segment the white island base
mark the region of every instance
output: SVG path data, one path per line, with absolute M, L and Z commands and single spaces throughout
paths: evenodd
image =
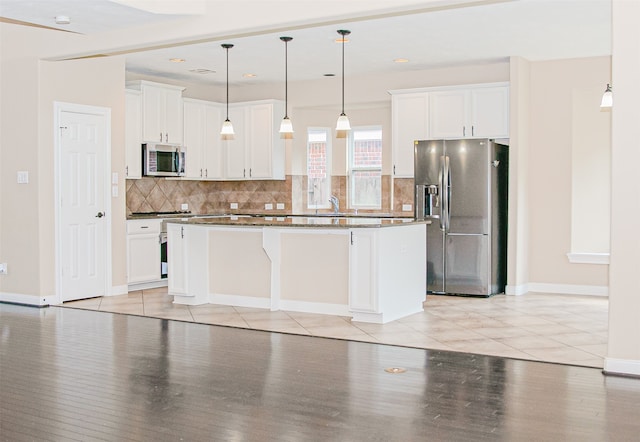
M 329 227 L 315 226 L 296 227 L 229 225 L 191 221 L 168 223 L 169 294 L 174 296 L 174 303 L 192 305 L 209 303 L 236 306 L 348 316 L 354 321 L 383 324 L 422 311 L 426 292 L 426 225 L 422 223 L 410 223 L 385 226 L 347 227 L 333 226 Z

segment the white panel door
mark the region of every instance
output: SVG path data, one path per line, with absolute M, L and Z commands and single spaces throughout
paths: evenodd
M 60 200 L 60 267 L 61 273 L 60 296 L 63 301 L 106 295 L 106 227 L 108 223 L 105 212 L 105 167 L 107 147 L 107 118 L 103 115 L 74 112 L 62 110 L 59 115 L 60 174 L 59 178 Z

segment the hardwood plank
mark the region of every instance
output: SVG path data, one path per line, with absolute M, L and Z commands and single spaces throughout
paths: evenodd
M 367 441 L 458 440 L 634 440 L 640 432 L 640 379 L 604 377 L 599 369 L 525 361 L 463 353 L 436 351 L 265 332 L 92 311 L 51 307 L 44 310 L 0 303 L 0 433 L 2 440 L 223 440 L 298 441 L 332 440 Z M 383 369 L 402 366 L 407 372 L 393 375 Z

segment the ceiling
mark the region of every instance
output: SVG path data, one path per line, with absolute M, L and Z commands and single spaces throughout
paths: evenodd
M 131 53 L 126 55 L 127 72 L 139 75 L 170 79 L 197 84 L 223 84 L 226 79 L 226 58 L 220 43 L 231 43 L 235 45 L 229 52 L 229 79 L 231 84 L 283 82 L 284 76 L 284 44 L 278 37 L 285 35 L 294 37 L 288 46 L 288 81 L 316 80 L 327 74 L 341 75 L 341 47 L 336 41 L 338 29 L 350 29 L 349 42 L 345 44 L 345 77 L 376 73 L 398 72 L 464 64 L 502 61 L 515 54 L 532 61 L 611 55 L 611 0 L 516 0 L 465 7 L 300 29 L 288 31 Z M 21 23 L 85 34 L 93 34 L 146 24 L 167 22 L 185 17 L 167 9 L 159 13 L 126 6 L 136 0 L 109 1 L 105 0 L 0 0 L 0 17 Z M 52 18 L 62 13 L 72 18 L 69 25 L 56 25 Z M 184 0 L 180 12 L 197 13 L 197 9 L 189 9 L 190 1 Z M 409 59 L 407 63 L 394 63 L 397 58 Z M 182 63 L 169 62 L 171 58 L 185 59 Z M 175 2 L 155 2 L 159 4 L 179 4 Z M 211 72 L 198 73 L 191 70 L 206 70 Z M 256 76 L 251 78 L 242 76 L 249 73 Z

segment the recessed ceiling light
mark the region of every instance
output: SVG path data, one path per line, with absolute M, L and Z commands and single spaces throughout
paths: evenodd
M 247 78 L 254 78 L 258 76 L 255 74 L 250 73 L 246 73 L 242 75 L 244 76 L 242 77 Z
M 215 71 L 204 68 L 197 68 L 195 69 L 190 69 L 189 72 L 200 74 L 213 74 L 217 72 Z
M 65 15 L 58 15 L 56 16 L 55 17 L 55 23 L 58 24 L 70 24 L 70 17 Z
M 397 58 L 393 60 L 396 63 L 405 63 L 409 62 L 409 60 L 405 58 Z
M 181 58 L 170 58 L 169 61 L 175 63 L 182 63 L 186 61 L 185 59 Z

